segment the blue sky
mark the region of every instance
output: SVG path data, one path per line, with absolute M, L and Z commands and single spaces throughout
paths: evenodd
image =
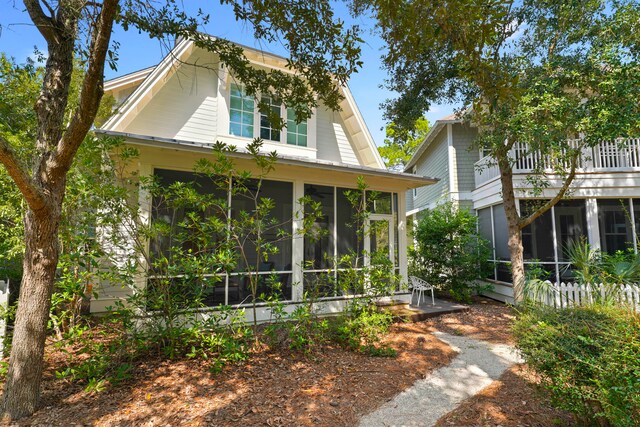
M 382 69 L 380 57 L 383 52 L 384 45 L 381 39 L 372 33 L 373 22 L 364 18 L 354 19 L 350 17 L 344 4 L 334 2 L 336 14 L 348 23 L 359 25 L 364 31 L 363 36 L 365 42 L 362 46 L 362 56 L 363 66 L 350 80 L 349 85 L 367 124 L 377 144 L 381 145 L 384 138 L 384 121 L 380 103 L 394 94 L 379 87 L 384 81 L 387 73 Z M 35 45 L 42 51 L 46 51 L 46 44 L 37 31 L 32 25 L 21 1 L 9 0 L 0 0 L 0 50 L 20 62 L 33 55 Z M 166 52 L 159 42 L 135 31 L 126 32 L 118 27 L 112 38 L 120 43 L 118 71 L 106 69 L 106 77 L 111 78 L 153 65 L 159 62 Z M 257 43 L 251 33 L 249 28 L 235 21 L 231 8 L 212 1 L 190 0 L 185 2 L 188 8 L 195 8 L 199 6 L 211 14 L 211 22 L 201 29 L 205 32 L 237 42 L 286 56 L 287 52 L 282 45 L 266 45 Z M 430 122 L 453 112 L 451 106 L 433 106 L 431 111 L 426 114 Z

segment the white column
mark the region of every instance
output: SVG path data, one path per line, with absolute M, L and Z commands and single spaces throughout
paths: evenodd
M 150 224 L 152 217 L 152 196 L 148 190 L 141 186 L 138 193 L 139 213 L 139 219 L 142 224 Z M 138 270 L 134 282 L 137 289 L 135 290 L 143 290 L 146 286 L 146 271 L 148 268 L 145 256 L 141 253 L 140 257 Z M 153 175 L 154 169 L 152 165 L 144 163 L 139 163 L 138 168 L 139 177 L 149 177 Z M 147 238 L 143 243 L 145 251 L 149 252 L 149 245 L 150 243 Z
M 592 248 L 597 249 L 601 249 L 598 215 L 597 199 L 593 198 L 589 198 L 585 200 L 586 206 L 587 234 L 589 243 Z
M 446 128 L 447 130 L 448 159 L 449 185 L 449 200 L 453 201 L 459 207 L 459 193 L 457 175 L 457 167 L 456 150 L 453 144 L 453 137 L 452 124 L 448 123 Z
M 304 236 L 300 234 L 303 226 L 304 210 L 304 206 L 300 203 L 300 199 L 304 197 L 304 181 L 297 180 L 293 184 L 293 216 L 292 231 L 293 235 L 292 242 L 292 301 L 301 301 L 303 297 L 303 275 L 304 251 Z
M 397 214 L 398 222 L 398 241 L 399 273 L 404 284 L 408 283 L 407 235 L 406 218 L 406 192 L 398 192 L 398 210 Z
M 636 254 L 638 254 L 638 242 L 636 226 L 635 214 L 634 210 L 633 201 L 632 197 L 628 199 L 629 203 L 629 207 L 632 235 L 633 236 L 634 252 Z
M 555 206 L 551 206 L 550 212 L 552 219 L 552 231 L 553 247 L 555 267 L 556 279 L 556 283 L 561 283 L 560 276 L 559 267 L 558 260 L 559 262 L 558 255 L 558 240 L 556 224 L 555 215 Z

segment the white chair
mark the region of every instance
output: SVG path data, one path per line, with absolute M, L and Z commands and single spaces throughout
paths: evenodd
M 417 305 L 421 304 L 420 303 L 420 298 L 422 297 L 424 303 L 424 291 L 431 291 L 432 301 L 432 305 L 435 305 L 434 292 L 434 287 L 424 280 L 414 276 L 409 277 L 411 284 L 412 291 L 411 298 L 411 302 L 413 302 L 413 297 L 415 292 L 418 291 L 418 298 Z

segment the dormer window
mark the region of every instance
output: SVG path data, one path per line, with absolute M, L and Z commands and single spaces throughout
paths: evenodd
M 231 135 L 249 138 L 254 138 L 254 101 L 253 97 L 247 95 L 243 86 L 235 84 L 231 84 L 230 97 L 230 125 L 229 132 Z
M 253 97 L 247 94 L 243 85 L 239 84 L 231 84 L 229 98 L 229 135 L 246 138 L 260 138 L 264 140 L 302 147 L 308 147 L 308 120 L 297 123 L 295 110 L 291 108 L 285 108 L 280 101 L 272 97 L 264 95 L 260 97 L 261 103 L 269 107 L 270 114 L 263 113 L 256 107 L 257 103 Z M 271 119 L 277 117 L 282 118 L 285 114 L 285 128 L 279 129 L 276 123 L 272 123 Z

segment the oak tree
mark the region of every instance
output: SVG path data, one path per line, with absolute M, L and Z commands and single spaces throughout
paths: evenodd
M 477 146 L 489 154 L 493 165 L 499 166 L 503 203 L 507 220 L 510 257 L 515 299 L 519 302 L 523 297 L 524 269 L 521 231 L 565 196 L 570 189 L 584 149 L 603 141 L 636 134 L 640 125 L 640 7 L 635 0 L 405 0 L 399 1 L 353 0 L 353 12 L 372 14 L 387 48 L 382 60 L 389 74 L 388 87 L 399 95 L 386 103 L 386 115 L 398 126 L 409 128 L 433 103 L 459 103 L 467 107 L 458 113 L 478 128 Z M 547 161 L 538 161 L 529 177 L 529 192 L 514 187 L 513 166 L 518 158 L 532 153 Z M 550 185 L 550 178 L 559 182 L 553 195 L 531 212 L 517 212 L 516 194 L 540 197 Z
M 68 173 L 79 148 L 93 124 L 102 99 L 105 66 L 116 68 L 118 40 L 112 40 L 114 24 L 165 41 L 177 38 L 191 38 L 198 47 L 214 52 L 236 78 L 244 83 L 249 94 L 263 93 L 278 98 L 295 109 L 299 120 L 308 117 L 319 102 L 337 110 L 341 97 L 338 85 L 345 83 L 351 73 L 360 66 L 357 29 L 348 27 L 335 17 L 328 0 L 295 0 L 288 2 L 221 0 L 221 7 L 232 7 L 239 28 L 244 25 L 252 29 L 256 39 L 269 43 L 280 42 L 289 51 L 288 72 L 254 68 L 244 54 L 242 47 L 225 40 L 203 34 L 197 30 L 216 16 L 214 7 L 191 14 L 182 10 L 182 2 L 175 0 L 151 2 L 140 0 L 23 0 L 26 12 L 46 43 L 46 60 L 39 92 L 33 101 L 36 126 L 32 134 L 17 135 L 0 132 L 0 161 L 27 204 L 23 220 L 25 245 L 22 280 L 7 378 L 5 383 L 3 409 L 12 420 L 26 416 L 37 410 L 43 366 L 43 356 L 47 322 L 59 255 L 58 233 Z M 76 57 L 81 59 L 82 71 L 77 98 L 72 98 L 70 87 Z M 26 138 L 33 156 L 27 160 L 21 156 L 15 138 Z M 8 129 L 3 117 L 2 130 Z

